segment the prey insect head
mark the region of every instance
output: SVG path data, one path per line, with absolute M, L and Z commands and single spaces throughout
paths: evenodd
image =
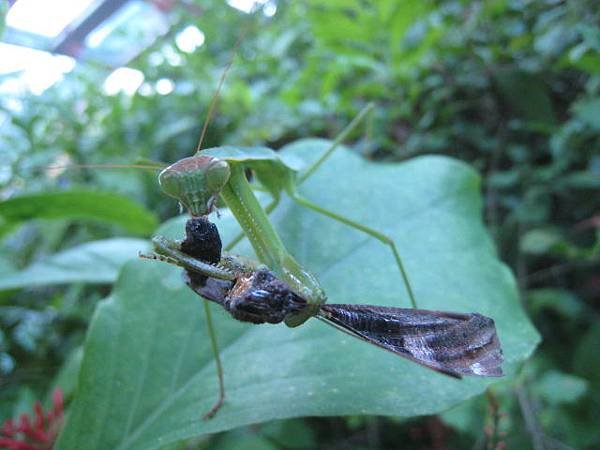
M 162 189 L 166 194 L 175 198 L 194 216 L 201 216 L 208 215 L 213 209 L 220 192 L 227 182 L 230 176 L 230 169 L 227 162 L 210 156 L 194 156 L 180 160 L 163 170 L 159 175 L 159 182 Z

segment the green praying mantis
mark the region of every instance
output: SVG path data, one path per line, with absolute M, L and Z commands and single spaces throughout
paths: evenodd
M 400 256 L 393 240 L 381 232 L 321 207 L 302 197 L 296 188 L 314 173 L 331 155 L 342 140 L 374 106 L 368 105 L 317 160 L 300 174 L 274 151 L 263 147 L 244 148 L 227 146 L 202 150 L 167 167 L 159 174 L 159 182 L 164 192 L 175 198 L 192 216 L 191 221 L 204 219 L 216 209 L 218 197 L 229 208 L 251 244 L 259 261 L 254 261 L 226 253 L 209 261 L 203 254 L 191 254 L 185 250 L 184 241 L 173 241 L 161 236 L 153 237 L 154 255 L 141 255 L 183 267 L 188 275 L 187 284 L 197 293 L 224 306 L 235 318 L 256 323 L 283 321 L 289 327 L 299 326 L 312 317 L 316 317 L 351 335 L 398 354 L 439 372 L 459 378 L 463 375 L 498 376 L 502 374 L 500 367 L 502 356 L 493 321 L 478 314 L 458 314 L 416 309 L 416 301 Z M 363 305 L 325 305 L 327 297 L 317 278 L 290 254 L 269 220 L 268 214 L 275 208 L 284 192 L 296 203 L 367 234 L 388 246 L 393 256 L 413 309 L 374 307 Z M 213 407 L 205 414 L 205 418 L 212 417 L 223 403 L 225 394 L 222 365 L 219 356 L 210 310 L 204 301 L 209 334 L 217 365 L 219 395 Z M 272 202 L 263 210 L 247 177 L 247 171 L 273 197 Z M 194 274 L 214 280 L 234 282 L 215 295 L 201 282 L 188 281 Z M 242 236 L 234 239 L 225 249 L 229 251 Z M 261 285 L 255 284 L 257 278 L 268 279 Z M 256 308 L 267 312 L 257 318 Z M 217 235 L 208 240 L 220 239 Z

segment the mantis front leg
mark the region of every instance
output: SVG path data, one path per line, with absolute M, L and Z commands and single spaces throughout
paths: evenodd
M 152 238 L 155 253 L 151 255 L 147 255 L 141 254 L 140 257 L 148 259 L 154 259 L 158 260 L 182 267 L 183 269 L 209 277 L 225 280 L 235 280 L 235 274 L 229 268 L 217 265 L 197 258 L 184 253 L 181 249 L 181 243 L 178 241 L 174 241 L 161 236 L 156 236 Z

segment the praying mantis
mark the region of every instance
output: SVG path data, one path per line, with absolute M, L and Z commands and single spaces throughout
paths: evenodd
M 256 323 L 282 321 L 290 327 L 296 327 L 315 316 L 351 335 L 391 351 L 444 374 L 459 378 L 463 375 L 501 376 L 502 353 L 492 320 L 478 314 L 458 314 L 416 309 L 416 301 L 400 256 L 393 240 L 378 231 L 321 207 L 300 196 L 296 188 L 324 163 L 342 139 L 374 106 L 368 105 L 315 163 L 299 174 L 275 152 L 265 147 L 244 148 L 228 146 L 202 150 L 167 167 L 159 174 L 159 182 L 164 192 L 177 199 L 192 217 L 188 223 L 192 229 L 199 223 L 207 232 L 198 237 L 188 230 L 186 241 L 175 241 L 159 236 L 153 238 L 154 254 L 142 256 L 181 266 L 187 273 L 186 282 L 195 292 L 224 306 L 236 319 Z M 268 215 L 277 204 L 283 191 L 296 203 L 363 232 L 387 245 L 393 255 L 413 309 L 374 307 L 362 305 L 325 305 L 327 297 L 316 277 L 300 265 L 288 251 L 269 220 Z M 220 239 L 217 232 L 201 224 L 215 210 L 218 197 L 228 206 L 254 249 L 259 262 L 220 252 Z M 208 329 L 216 359 L 219 384 L 219 395 L 213 407 L 205 414 L 205 418 L 211 418 L 223 404 L 225 394 L 220 360 L 209 308 L 205 304 Z M 248 170 L 274 198 L 266 210 L 260 205 L 246 176 Z M 209 257 L 206 251 L 190 252 L 189 245 L 218 246 Z M 216 280 L 232 283 L 223 287 Z M 256 310 L 265 312 L 257 315 Z

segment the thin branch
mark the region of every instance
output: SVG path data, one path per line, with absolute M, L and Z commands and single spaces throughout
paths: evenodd
M 529 398 L 523 384 L 520 383 L 516 385 L 515 390 L 527 430 L 531 436 L 531 439 L 534 450 L 547 450 L 544 441 L 544 432 L 538 420 L 534 405 Z

